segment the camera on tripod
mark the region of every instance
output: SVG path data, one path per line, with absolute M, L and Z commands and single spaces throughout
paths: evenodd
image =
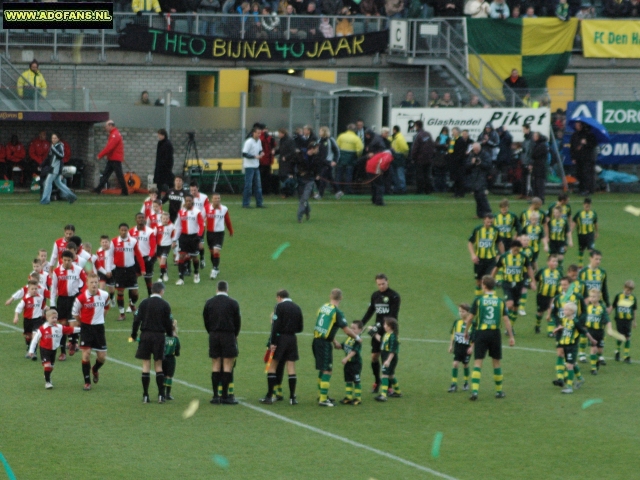
M 188 132 L 187 131 L 188 141 L 193 142 L 195 142 L 195 132 Z

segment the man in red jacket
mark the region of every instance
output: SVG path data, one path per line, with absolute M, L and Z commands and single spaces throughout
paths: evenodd
M 393 160 L 393 156 L 391 150 L 386 150 L 371 157 L 366 164 L 366 171 L 368 179 L 371 183 L 372 189 L 372 204 L 379 206 L 384 206 L 383 196 L 384 192 L 384 173 L 388 171 Z
M 51 143 L 47 140 L 46 131 L 40 131 L 38 137 L 31 141 L 28 151 L 30 160 L 25 171 L 25 183 L 30 182 L 32 176 L 37 174 L 37 173 L 48 156 Z
M 94 189 L 94 193 L 100 194 L 112 173 L 114 172 L 122 190 L 121 195 L 128 195 L 128 191 L 122 169 L 122 163 L 124 159 L 124 149 L 122 136 L 116 127 L 113 120 L 108 120 L 105 125 L 105 129 L 108 133 L 108 139 L 107 144 L 103 150 L 97 156 L 98 160 L 106 156 L 107 158 L 107 165 L 102 175 L 98 186 Z
M 265 125 L 261 123 L 260 127 L 262 131 L 260 138 L 262 146 L 263 155 L 260 159 L 259 169 L 261 180 L 263 194 L 267 194 L 271 193 L 271 181 L 272 165 L 274 162 L 274 154 L 276 146 L 276 143 L 273 137 L 269 133 Z

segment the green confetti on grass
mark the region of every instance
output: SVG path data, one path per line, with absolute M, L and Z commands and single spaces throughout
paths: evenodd
M 275 252 L 273 253 L 272 258 L 273 260 L 277 260 L 282 253 L 290 246 L 290 243 L 289 242 L 285 242 L 277 248 Z
M 585 401 L 582 406 L 582 409 L 585 409 L 595 404 L 603 403 L 603 400 L 601 399 L 591 399 L 586 401 Z
M 452 299 L 445 294 L 443 296 L 445 303 L 450 310 L 457 319 L 459 316 L 458 306 L 451 300 Z
M 440 449 L 443 437 L 443 433 L 441 432 L 437 432 L 434 438 L 433 444 L 432 447 L 431 456 L 434 458 L 438 458 L 440 455 Z
M 220 467 L 224 469 L 228 469 L 229 467 L 229 462 L 227 458 L 221 455 L 214 455 L 213 457 L 213 461 Z

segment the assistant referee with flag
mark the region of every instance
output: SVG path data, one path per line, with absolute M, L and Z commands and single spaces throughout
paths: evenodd
M 173 319 L 170 304 L 163 299 L 165 288 L 163 282 L 157 282 L 152 285 L 152 293 L 150 297 L 142 301 L 136 312 L 133 324 L 131 337 L 132 341 L 136 340 L 139 327 L 141 331 L 140 341 L 135 357 L 142 360 L 143 403 L 149 403 L 148 389 L 150 382 L 150 359 L 153 354 L 158 390 L 158 403 L 165 403 L 164 373 L 162 367 L 165 348 L 165 336 L 173 337 Z

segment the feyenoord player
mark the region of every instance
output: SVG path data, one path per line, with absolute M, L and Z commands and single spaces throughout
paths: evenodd
M 64 236 L 55 241 L 49 263 L 52 270 L 62 263 L 62 254 L 67 248 L 67 244 L 71 237 L 75 235 L 75 225 L 69 224 L 64 227 Z
M 178 243 L 180 252 L 179 267 L 180 277 L 175 285 L 184 285 L 184 274 L 190 260 L 192 258 L 194 269 L 194 283 L 200 283 L 198 256 L 204 230 L 204 222 L 202 212 L 194 207 L 193 198 L 192 194 L 186 194 L 184 198 L 185 201 L 184 208 L 179 211 L 176 227 L 175 238 Z
M 185 192 L 183 188 L 183 180 L 180 176 L 176 176 L 174 180 L 174 188 L 170 189 L 162 198 L 162 204 L 169 202 L 169 211 L 171 222 L 175 224 L 178 214 L 184 203 L 184 198 Z M 177 263 L 179 252 L 177 248 L 175 250 L 175 262 Z
M 29 350 L 29 354 L 35 358 L 35 352 L 38 345 L 40 346 L 40 352 L 42 364 L 44 369 L 45 385 L 45 389 L 52 389 L 51 376 L 54 367 L 56 351 L 60 345 L 62 338 L 80 332 L 80 328 L 75 327 L 63 326 L 58 324 L 58 311 L 49 309 L 46 313 L 46 322 L 35 331 Z
M 72 313 L 75 320 L 74 327 L 79 324 L 81 337 L 80 348 L 82 352 L 82 369 L 84 380 L 84 391 L 91 390 L 90 373 L 93 373 L 93 383 L 98 383 L 100 368 L 105 364 L 107 348 L 104 325 L 104 316 L 109 307 L 109 293 L 99 289 L 99 279 L 97 274 L 91 272 L 87 277 L 87 288 L 75 300 Z M 97 360 L 92 368 L 90 364 L 91 349 L 96 351 Z
M 72 251 L 75 255 L 74 262 L 81 268 L 85 269 L 86 265 L 89 264 L 91 268 L 93 264 L 92 261 L 91 254 L 83 249 L 82 239 L 78 236 L 73 236 L 68 242 L 67 249 Z
M 153 213 L 153 204 L 158 198 L 158 189 L 155 187 L 151 187 L 149 190 L 149 196 L 145 200 L 140 211 L 140 213 L 144 214 L 145 219 L 151 217 Z
M 129 306 L 135 314 L 135 305 L 138 299 L 138 288 L 135 264 L 139 265 L 141 275 L 146 275 L 145 263 L 138 247 L 138 240 L 129 236 L 129 225 L 123 222 L 119 226 L 119 235 L 112 239 L 110 247 L 105 257 L 105 268 L 107 272 L 111 272 L 114 278 L 117 295 L 117 302 L 120 314 L 118 320 L 122 322 L 125 318 L 124 299 L 124 290 L 129 290 Z
M 49 274 L 43 270 L 42 260 L 39 258 L 35 258 L 32 263 L 32 273 L 38 274 L 39 292 L 44 295 L 44 291 L 49 289 Z
M 204 216 L 206 211 L 209 206 L 209 201 L 208 197 L 204 194 L 199 192 L 199 187 L 197 182 L 193 181 L 190 184 L 190 192 L 193 197 L 194 207 L 200 211 Z M 203 269 L 205 268 L 204 254 L 204 244 L 202 239 L 199 246 L 200 264 L 200 268 Z
M 54 269 L 51 277 L 50 306 L 57 308 L 59 321 L 62 325 L 67 326 L 69 321 L 72 320 L 72 309 L 75 298 L 86 285 L 87 278 L 84 270 L 77 265 L 73 263 L 74 255 L 71 251 L 65 250 L 62 255 L 62 264 Z M 66 335 L 62 337 L 61 349 L 61 353 L 58 359 L 60 361 L 66 360 L 66 352 L 65 347 L 66 339 Z M 77 344 L 74 342 L 69 345 L 69 351 L 70 355 L 74 355 L 77 350 Z
M 156 257 L 156 230 L 147 226 L 145 216 L 141 213 L 137 213 L 135 219 L 137 225 L 129 230 L 129 235 L 138 241 L 138 248 L 144 260 L 145 272 L 144 279 L 149 297 L 151 294 L 151 289 L 154 265 Z M 135 269 L 138 273 L 139 268 Z
M 115 306 L 114 300 L 115 284 L 112 273 L 107 271 L 105 261 L 107 252 L 110 247 L 110 238 L 106 235 L 102 235 L 100 238 L 100 248 L 95 252 L 96 259 L 94 263 L 95 270 L 98 274 L 100 286 L 101 289 L 108 289 L 111 305 L 111 306 Z
M 28 282 L 27 284 L 15 292 L 5 303 L 6 306 L 10 306 L 13 301 L 21 301 L 28 292 Z M 38 293 L 46 298 L 50 298 L 49 291 L 40 287 L 39 282 L 39 275 L 34 272 L 29 275 L 27 282 L 34 281 L 38 282 Z
M 23 314 L 23 334 L 27 347 L 27 353 L 24 358 L 30 358 L 37 359 L 29 353 L 29 349 L 34 332 L 43 324 L 43 319 L 44 297 L 38 293 L 38 283 L 34 280 L 29 280 L 27 293 L 20 301 L 16 308 L 13 323 L 18 324 L 20 312 Z
M 45 273 L 49 274 L 52 269 L 50 264 L 47 258 L 47 251 L 44 249 L 40 249 L 38 253 L 38 257 L 40 260 L 42 265 L 42 269 Z
M 161 217 L 162 222 L 156 229 L 157 252 L 156 255 L 159 260 L 160 264 L 161 278 L 158 280 L 166 282 L 170 279 L 167 274 L 167 258 L 171 250 L 175 245 L 175 226 L 170 219 L 169 213 L 163 212 Z
M 211 203 L 207 203 L 204 210 L 206 218 L 207 241 L 211 255 L 212 267 L 210 278 L 214 279 L 219 275 L 220 253 L 224 242 L 225 226 L 228 230 L 231 237 L 234 233 L 227 207 L 221 204 L 221 198 L 219 193 L 214 193 L 211 197 Z
M 375 383 L 373 384 L 372 393 L 378 393 L 381 384 L 380 373 L 381 366 L 379 360 L 381 349 L 381 342 L 374 338 L 376 334 L 384 335 L 384 331 L 383 326 L 385 317 L 390 317 L 398 319 L 400 304 L 400 295 L 395 291 L 389 288 L 388 283 L 388 277 L 383 273 L 379 273 L 375 278 L 378 290 L 372 294 L 370 304 L 367 311 L 362 318 L 363 327 L 375 313 L 376 315 L 375 324 L 369 333 L 372 337 L 371 346 L 372 346 L 371 365 L 375 379 Z
M 152 211 L 150 215 L 146 219 L 146 223 L 149 228 L 156 229 L 161 223 L 161 216 L 163 212 L 162 207 L 162 203 L 160 199 L 155 199 L 152 205 Z

